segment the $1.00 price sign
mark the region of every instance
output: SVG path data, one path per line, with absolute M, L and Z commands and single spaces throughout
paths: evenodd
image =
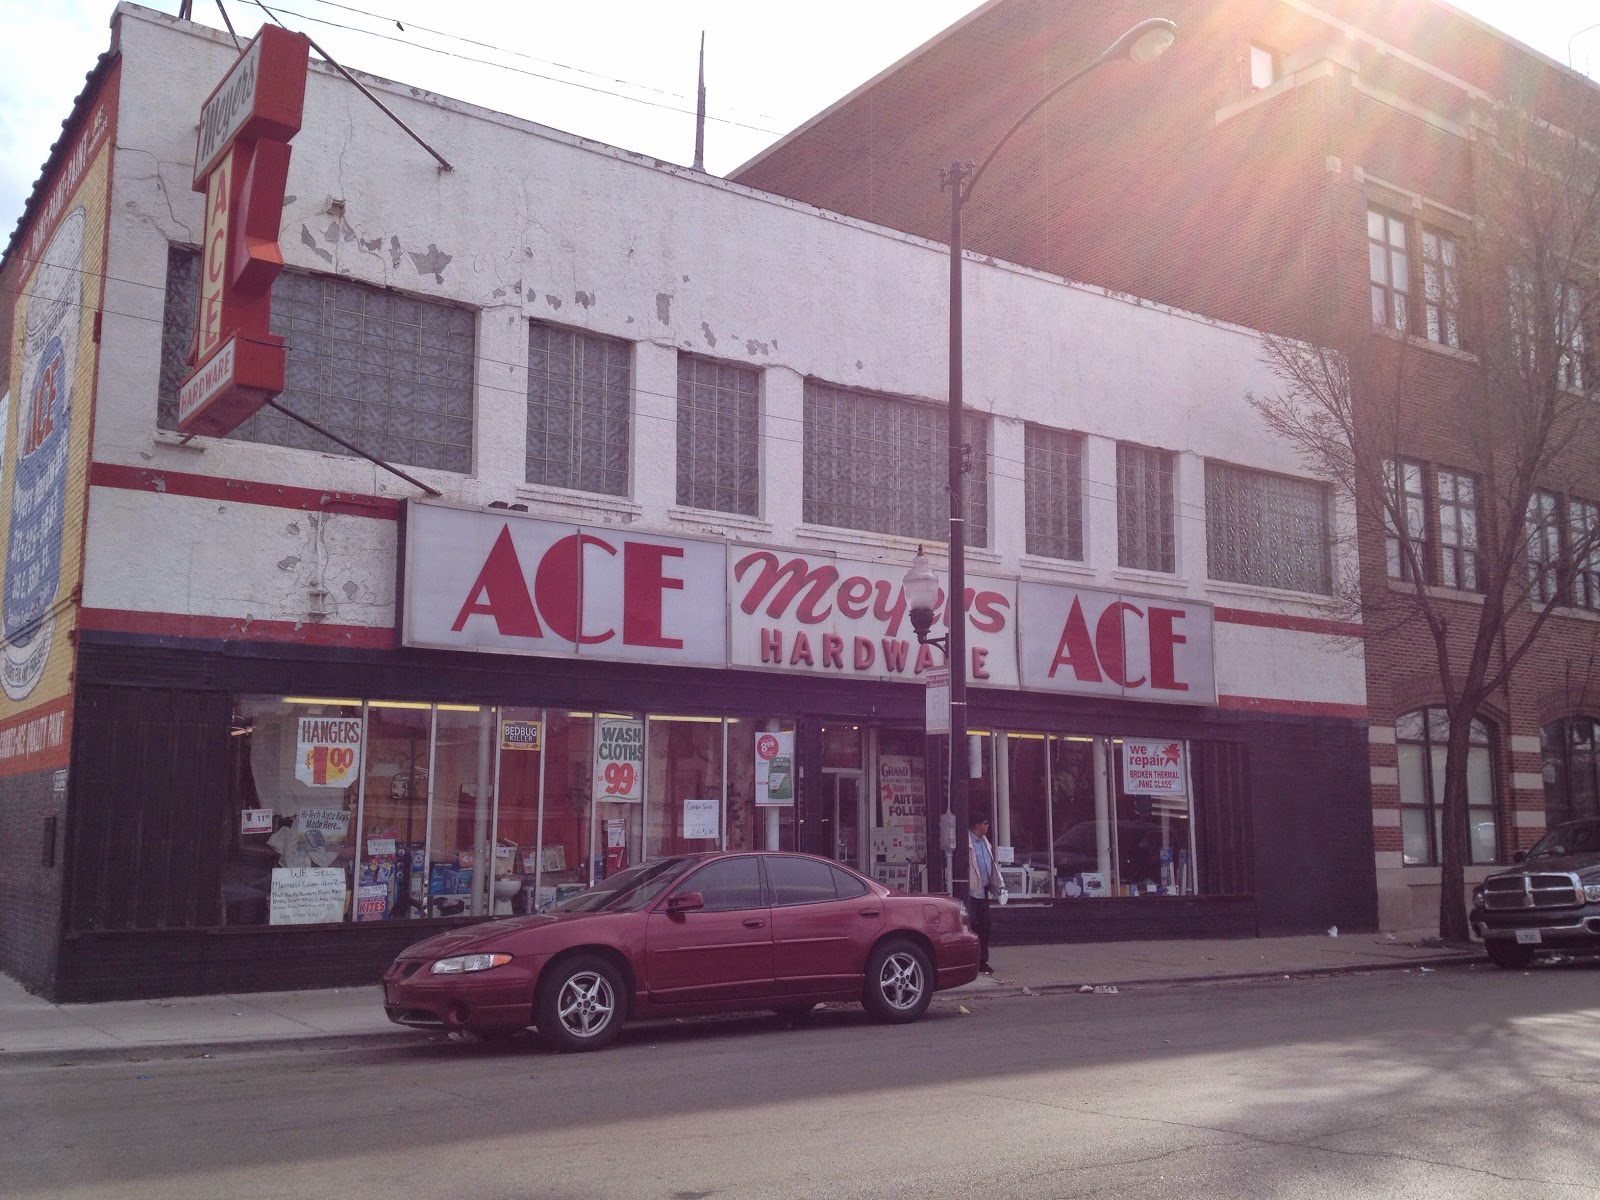
M 644 753 L 644 727 L 642 721 L 630 719 L 597 718 L 596 725 L 594 776 L 594 798 L 598 801 L 637 803 L 642 800 Z
M 353 781 L 360 758 L 362 728 L 360 718 L 343 718 L 307 717 L 299 719 L 297 726 L 296 778 L 300 783 L 317 787 L 344 787 Z

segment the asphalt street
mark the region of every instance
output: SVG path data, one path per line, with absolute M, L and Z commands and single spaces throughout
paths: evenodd
M 600 1054 L 554 1054 L 532 1039 L 507 1046 L 419 1041 L 414 1047 L 342 1051 L 292 1049 L 69 1066 L 26 1065 L 0 1073 L 0 1192 L 9 1197 L 151 1198 L 282 1197 L 688 1200 L 710 1197 L 1496 1197 L 1600 1197 L 1600 965 L 1582 964 L 1524 973 L 1481 967 L 1121 990 L 1117 993 L 939 999 L 924 1022 L 894 1029 L 873 1025 L 856 1009 L 825 1010 L 797 1029 L 764 1015 L 636 1027 Z

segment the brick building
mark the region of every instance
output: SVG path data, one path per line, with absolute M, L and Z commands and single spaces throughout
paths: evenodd
M 732 173 L 734 180 L 936 239 L 947 237 L 949 208 L 936 172 L 953 161 L 981 158 L 1026 108 L 1140 19 L 1161 15 L 1178 23 L 1179 40 L 1153 68 L 1105 68 L 1026 123 L 994 161 L 962 219 L 968 250 L 1340 349 L 1359 361 L 1405 356 L 1404 405 L 1391 455 L 1407 513 L 1416 512 L 1420 564 L 1459 661 L 1479 604 L 1473 569 L 1478 523 L 1493 520 L 1484 463 L 1457 400 L 1483 386 L 1487 331 L 1461 319 L 1448 300 L 1458 273 L 1485 267 L 1458 258 L 1485 220 L 1487 131 L 1497 104 L 1513 100 L 1552 128 L 1600 143 L 1600 87 L 1443 3 L 1396 4 L 1383 0 L 993 0 Z M 1531 843 L 1550 822 L 1596 811 L 1596 593 L 1583 562 L 1570 585 L 1542 581 L 1543 563 L 1515 564 L 1533 580 L 1533 599 L 1512 614 L 1511 641 L 1546 601 L 1554 606 L 1533 650 L 1479 715 L 1470 760 L 1471 880 Z M 1438 913 L 1441 683 L 1429 634 L 1418 627 L 1368 621 L 1366 658 L 1374 852 L 1381 920 L 1387 925 L 1430 924 Z M 1566 544 L 1565 528 L 1592 527 L 1600 448 L 1584 428 L 1535 483 L 1533 539 Z M 1594 393 L 1592 296 L 1561 286 L 1554 323 L 1568 325 L 1561 384 L 1575 396 Z M 1407 586 L 1381 520 L 1363 521 L 1360 594 L 1370 609 Z

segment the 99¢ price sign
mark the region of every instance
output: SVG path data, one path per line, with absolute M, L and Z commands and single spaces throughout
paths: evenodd
M 594 799 L 598 801 L 637 803 L 642 800 L 643 767 L 644 763 L 643 722 L 629 719 L 599 718 L 596 722 L 594 777 Z

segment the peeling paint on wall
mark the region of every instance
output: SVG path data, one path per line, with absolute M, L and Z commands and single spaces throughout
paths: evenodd
M 702 322 L 702 331 L 705 339 L 709 346 L 715 349 L 717 339 L 707 322 Z
M 300 557 L 292 555 L 279 560 L 276 565 L 281 570 L 292 570 L 300 564 Z
M 594 293 L 579 290 L 575 292 L 574 301 L 579 304 L 587 310 L 593 306 L 595 302 Z
M 324 240 L 335 243 L 340 242 L 348 242 L 356 239 L 356 235 L 353 229 L 341 218 L 331 222 L 324 234 Z
M 559 310 L 561 306 L 562 302 L 560 298 L 552 294 L 545 294 L 545 302 L 554 310 Z
M 310 249 L 320 258 L 329 263 L 333 263 L 333 256 L 331 252 L 324 249 L 319 245 L 315 237 L 306 225 L 302 223 L 301 232 L 301 243 Z
M 376 252 L 380 250 L 382 245 L 382 239 L 381 236 L 370 240 L 360 239 L 360 245 L 363 250 L 370 252 Z
M 672 300 L 672 295 L 668 293 L 657 293 L 655 297 L 656 315 L 659 322 L 665 324 L 670 323 L 670 311 Z
M 359 591 L 359 585 L 353 580 L 347 581 L 341 586 L 347 600 L 354 601 Z
M 749 355 L 754 356 L 758 354 L 765 355 L 770 353 L 768 343 L 749 338 L 746 342 L 746 350 Z
M 439 250 L 435 244 L 430 243 L 425 255 L 414 252 L 409 253 L 419 275 L 433 274 L 437 283 L 443 283 L 443 270 L 453 260 L 453 256 Z
M 401 245 L 397 236 L 392 236 L 390 243 L 390 251 L 392 266 L 397 269 L 400 266 L 402 257 L 402 250 Z

